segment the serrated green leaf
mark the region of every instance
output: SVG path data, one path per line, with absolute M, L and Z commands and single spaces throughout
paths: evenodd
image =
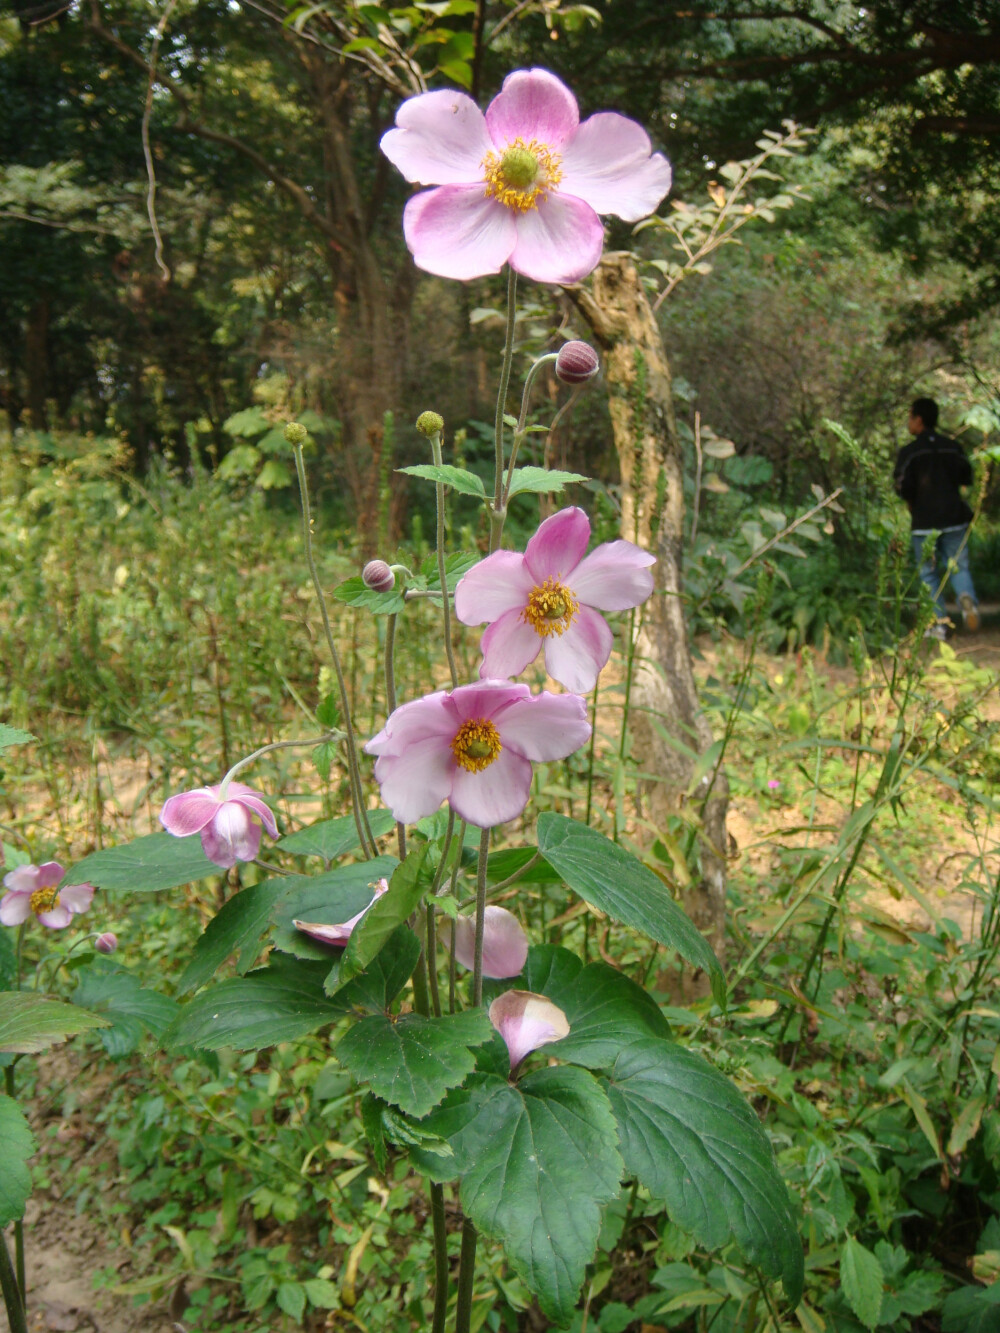
M 271 923 L 272 910 L 287 889 L 287 878 L 277 877 L 241 890 L 225 903 L 196 942 L 191 956 L 178 984 L 179 993 L 184 994 L 197 989 L 210 979 L 221 965 L 236 951 L 240 951 L 239 968 L 244 973 L 255 961 L 263 939 Z
M 286 1282 L 279 1283 L 276 1295 L 276 1302 L 281 1310 L 297 1322 L 301 1322 L 304 1313 L 306 1301 L 306 1292 L 304 1286 L 297 1282 Z
M 332 862 L 347 854 L 356 852 L 361 847 L 353 814 L 315 823 L 281 839 L 277 844 L 280 849 L 299 856 L 318 856 L 328 863 Z M 380 837 L 390 831 L 396 823 L 390 811 L 382 809 L 368 811 L 368 819 L 373 836 Z
M 966 1286 L 952 1292 L 945 1298 L 942 1309 L 942 1333 L 1000 1333 L 1000 1281 L 985 1289 Z
M 396 469 L 400 473 L 444 484 L 459 493 L 485 500 L 485 487 L 481 478 L 471 471 L 446 464 L 418 464 Z
M 854 1238 L 849 1236 L 841 1249 L 840 1262 L 840 1282 L 845 1297 L 859 1321 L 869 1329 L 873 1329 L 879 1324 L 883 1292 L 883 1272 L 877 1258 Z
M 344 949 L 317 940 L 293 926 L 296 919 L 312 923 L 333 925 L 345 922 L 366 908 L 372 900 L 376 881 L 392 875 L 398 863 L 395 857 L 383 856 L 370 860 L 340 866 L 316 876 L 297 875 L 284 877 L 285 890 L 276 903 L 273 913 L 275 949 L 301 958 L 340 963 Z
M 445 578 L 449 591 L 454 591 L 458 581 L 468 570 L 480 562 L 483 557 L 479 551 L 456 551 L 445 557 Z M 436 556 L 430 556 L 421 567 L 421 573 L 426 580 L 427 591 L 440 591 L 440 584 Z
M 29 732 L 12 727 L 0 722 L 0 750 L 16 745 L 32 743 L 37 743 L 37 738 Z
M 388 891 L 378 899 L 353 931 L 340 963 L 337 984 L 342 985 L 367 967 L 399 925 L 403 924 L 419 905 L 430 883 L 426 874 L 429 845 L 424 843 L 410 849 L 404 861 L 392 873 Z M 328 988 L 333 992 L 328 979 Z
M 405 608 L 405 587 L 398 583 L 391 589 L 385 592 L 378 592 L 367 587 L 360 576 L 355 576 L 343 582 L 335 588 L 333 594 L 338 600 L 354 607 L 367 610 L 379 615 L 397 614 Z
M 476 1065 L 471 1049 L 491 1039 L 493 1029 L 484 1009 L 475 1009 L 436 1018 L 410 1013 L 395 1019 L 383 1014 L 369 1016 L 354 1024 L 336 1046 L 337 1056 L 360 1083 L 367 1083 L 378 1097 L 410 1114 L 421 1118 L 433 1109 L 449 1089 L 460 1085 Z
M 382 1118 L 382 1114 L 385 1103 L 369 1092 L 363 1096 L 361 1103 L 361 1120 L 366 1139 L 372 1152 L 377 1170 L 384 1175 L 387 1163 L 387 1150 Z
M 90 883 L 96 887 L 112 891 L 155 892 L 174 888 L 212 876 L 218 876 L 225 873 L 205 856 L 198 837 L 177 837 L 165 832 L 158 832 L 115 847 L 96 852 L 71 867 L 64 881 L 66 885 Z
M 0 996 L 0 1053 L 21 1054 L 35 1054 L 82 1032 L 108 1026 L 108 1020 L 64 1002 L 31 992 L 2 992 Z
M 708 971 L 716 1001 L 723 1008 L 727 989 L 721 967 L 707 941 L 673 899 L 662 880 L 627 851 L 596 830 L 564 816 L 547 811 L 538 817 L 538 846 L 543 856 L 574 892 L 617 921 L 678 952 L 688 963 Z
M 307 1280 L 302 1284 L 311 1305 L 323 1309 L 335 1309 L 340 1303 L 338 1290 L 334 1284 L 327 1279 L 317 1278 Z
M 361 1010 L 374 1013 L 386 1011 L 410 979 L 420 956 L 421 946 L 419 938 L 407 925 L 399 925 L 376 956 L 361 973 L 336 991 L 338 1003 L 346 1009 Z M 328 976 L 325 986 L 330 994 L 330 981 Z
M 3 1153 L 0 1159 L 0 1228 L 23 1218 L 26 1200 L 31 1192 L 31 1174 L 26 1162 L 37 1149 L 29 1126 L 20 1108 L 14 1100 L 0 1093 L 0 1141 L 3 1145 Z
M 170 997 L 142 987 L 138 978 L 109 960 L 98 958 L 77 973 L 78 984 L 72 998 L 74 1003 L 108 1018 L 110 1026 L 101 1030 L 99 1035 L 107 1053 L 115 1058 L 130 1054 L 138 1045 L 144 1030 L 159 1036 L 176 1016 L 179 1009 L 177 1002 Z
M 595 962 L 584 966 L 576 955 L 558 946 L 543 945 L 530 947 L 524 974 L 526 989 L 544 995 L 564 1011 L 571 1030 L 553 1052 L 561 1061 L 581 1064 L 590 1068 L 611 1067 L 625 1045 L 635 1040 L 652 1037 L 670 1039 L 670 1028 L 654 999 L 628 977 L 603 962 Z
M 569 484 L 590 480 L 584 475 L 573 472 L 550 469 L 534 466 L 525 466 L 514 470 L 509 495 L 513 496 L 520 493 L 549 493 L 561 491 Z
M 551 1067 L 532 1073 L 513 1086 L 500 1075 L 476 1074 L 422 1123 L 451 1143 L 461 1181 L 460 1196 L 463 1209 L 483 1233 L 501 1242 L 512 1266 L 538 1298 L 543 1311 L 559 1326 L 568 1323 L 600 1231 L 602 1206 L 618 1195 L 623 1165 L 615 1145 L 614 1121 L 604 1092 L 588 1072 L 572 1067 Z
M 230 416 L 223 424 L 223 430 L 228 434 L 236 437 L 249 438 L 261 434 L 269 429 L 270 423 L 262 408 L 255 406 L 237 412 Z
M 748 1259 L 773 1279 L 782 1278 L 787 1299 L 794 1305 L 802 1297 L 803 1253 L 790 1208 L 789 1194 L 778 1172 L 771 1146 L 753 1109 L 728 1080 L 697 1054 L 668 1041 L 645 1039 L 623 1049 L 610 1076 L 609 1097 L 619 1128 L 622 1154 L 630 1171 L 654 1194 L 665 1199 L 672 1220 L 713 1250 L 735 1240 Z

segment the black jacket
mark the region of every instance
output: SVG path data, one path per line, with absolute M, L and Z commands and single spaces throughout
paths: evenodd
M 920 531 L 958 526 L 971 522 L 972 511 L 961 495 L 959 488 L 972 483 L 972 467 L 961 445 L 955 441 L 934 431 L 925 430 L 898 452 L 894 470 L 894 488 L 909 506 L 913 530 Z

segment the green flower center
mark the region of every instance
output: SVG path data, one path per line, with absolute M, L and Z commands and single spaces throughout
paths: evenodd
M 501 753 L 502 747 L 499 734 L 493 723 L 482 719 L 465 721 L 452 742 L 452 750 L 456 761 L 459 766 L 470 772 L 481 772 L 491 764 Z
M 507 184 L 513 188 L 522 190 L 533 183 L 538 174 L 539 164 L 535 155 L 523 146 L 512 146 L 501 157 L 500 172 Z

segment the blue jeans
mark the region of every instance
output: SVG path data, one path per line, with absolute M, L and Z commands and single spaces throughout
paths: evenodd
M 967 594 L 978 605 L 969 565 L 968 545 L 969 527 L 965 526 L 933 533 L 913 534 L 911 538 L 914 557 L 922 580 L 934 602 L 938 620 L 947 619 L 942 590 L 949 577 L 957 599 Z M 929 545 L 929 558 L 923 561 L 924 548 Z

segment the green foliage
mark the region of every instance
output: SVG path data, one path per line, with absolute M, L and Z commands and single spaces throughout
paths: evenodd
M 11 1097 L 0 1093 L 0 1132 L 4 1146 L 4 1157 L 0 1173 L 0 1226 L 22 1218 L 27 1199 L 31 1191 L 31 1174 L 26 1161 L 35 1151 L 35 1141 L 22 1111 Z
M 0 994 L 0 1054 L 16 1054 L 38 1053 L 79 1033 L 107 1025 L 107 1020 L 95 1014 L 81 1011 L 63 1002 L 34 993 L 6 992 Z

